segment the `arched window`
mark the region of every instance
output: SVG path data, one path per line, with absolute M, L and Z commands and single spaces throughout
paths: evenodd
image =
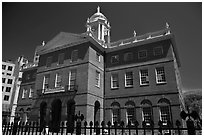
M 171 114 L 170 101 L 168 99 L 164 98 L 163 98 L 159 100 L 158 103 L 160 110 L 160 119 L 163 123 L 163 125 L 167 125 L 168 120 L 170 123 L 171 121 Z
M 125 104 L 126 108 L 126 121 L 128 125 L 128 121 L 130 121 L 132 125 L 134 123 L 135 119 L 135 103 L 131 101 L 129 101 Z
M 145 99 L 141 102 L 142 108 L 143 121 L 147 122 L 146 123 L 146 126 L 150 126 L 150 124 L 152 120 L 153 116 L 152 105 L 151 101 L 150 101 L 146 99 Z
M 120 104 L 118 102 L 114 102 L 111 104 L 112 110 L 112 124 L 114 124 L 115 120 L 118 124 L 120 121 Z

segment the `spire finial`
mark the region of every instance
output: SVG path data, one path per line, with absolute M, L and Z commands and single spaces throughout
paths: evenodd
M 90 20 L 88 19 L 90 18 L 87 18 L 87 22 L 88 24 Z
M 135 29 L 133 33 L 134 37 L 136 37 L 136 34 Z
M 98 5 L 97 9 L 97 13 L 100 13 L 100 7 Z
M 45 41 L 42 41 L 42 46 L 44 46 L 46 44 Z
M 168 29 L 170 27 L 168 23 L 166 21 L 166 28 Z

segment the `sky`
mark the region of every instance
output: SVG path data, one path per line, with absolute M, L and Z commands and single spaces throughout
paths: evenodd
M 23 55 L 31 61 L 33 60 L 34 51 L 36 46 L 40 45 L 44 41 L 49 41 L 56 36 L 60 32 L 83 33 L 86 31 L 85 25 L 87 18 L 92 16 L 97 11 L 97 7 L 100 6 L 100 10 L 107 18 L 111 26 L 111 41 L 115 41 L 127 38 L 132 37 L 134 30 L 140 35 L 150 32 L 158 31 L 165 28 L 165 23 L 168 22 L 172 32 L 175 36 L 176 44 L 181 63 L 180 71 L 184 90 L 198 89 L 202 89 L 202 3 L 196 2 L 192 3 L 178 2 L 174 3 L 166 2 L 161 3 L 157 2 L 150 3 L 150 2 L 141 3 L 137 2 L 119 2 L 106 3 L 98 2 L 93 3 L 89 2 L 84 3 L 80 2 L 75 3 L 71 2 L 64 3 L 60 2 L 44 3 L 35 3 L 29 2 L 25 3 L 21 2 L 13 3 L 15 2 L 2 2 L 2 61 L 11 60 L 16 60 L 19 56 Z

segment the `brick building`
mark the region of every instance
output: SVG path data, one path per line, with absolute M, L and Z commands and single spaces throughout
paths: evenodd
M 25 122 L 29 121 L 31 108 L 33 107 L 35 99 L 34 101 L 35 80 L 36 80 L 37 65 L 33 63 L 28 63 L 30 64 L 25 65 L 21 71 L 22 73 L 22 81 L 20 87 L 18 98 L 17 107 L 16 116 L 18 116 L 20 117 L 20 121 Z
M 100 11 L 100 7 L 95 14 L 88 18 L 86 23 L 87 31 L 81 34 L 77 34 L 61 32 L 50 41 L 38 48 L 36 53 L 39 57 L 35 86 L 36 100 L 31 112 L 30 120 L 37 120 L 42 123 L 46 121 L 52 126 L 56 127 L 60 121 L 66 121 L 70 124 L 74 123 L 74 115 L 79 112 L 84 115 L 86 121 L 100 121 L 105 120 L 105 122 L 110 120 L 111 122 L 124 120 L 126 125 L 128 121 L 134 122 L 136 120 L 141 124 L 144 120 L 147 127 L 153 121 L 156 126 L 158 121 L 162 120 L 165 126 L 169 120 L 174 126 L 177 119 L 181 120 L 179 116 L 183 103 L 181 93 L 181 82 L 179 72 L 180 63 L 176 47 L 174 36 L 171 32 L 168 23 L 164 29 L 153 33 L 149 33 L 138 37 L 135 32 L 133 37 L 114 42 L 110 42 L 110 25 L 106 17 Z

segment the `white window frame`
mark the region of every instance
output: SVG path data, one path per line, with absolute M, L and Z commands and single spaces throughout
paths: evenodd
M 129 116 L 133 117 L 131 118 L 133 119 L 129 121 L 131 121 L 131 125 L 135 124 L 132 122 L 134 122 L 135 112 L 135 108 L 133 107 L 127 107 L 126 110 L 126 121 L 128 125 L 128 120 Z M 133 109 L 133 114 L 131 115 L 128 115 L 128 109 Z
M 29 98 L 32 98 L 33 96 L 33 88 L 31 86 L 29 94 Z
M 160 119 L 163 123 L 165 125 L 167 125 L 167 121 L 162 121 L 162 115 L 163 115 L 165 114 L 162 114 L 161 109 L 161 107 L 168 107 L 169 117 L 170 122 L 171 120 L 171 115 L 170 106 L 168 105 L 162 105 L 159 107 Z M 164 115 L 168 116 L 168 114 L 166 114 Z
M 111 75 L 111 89 L 114 89 L 119 88 L 119 80 L 118 73 L 114 73 L 112 74 Z M 117 80 L 114 80 L 113 77 L 115 75 L 117 75 Z M 118 86 L 114 87 L 114 82 L 118 82 L 117 83 Z
M 96 75 L 95 78 L 96 82 L 95 85 L 96 87 L 100 87 L 100 79 L 101 73 L 98 71 L 96 71 Z
M 117 122 L 120 122 L 118 121 L 120 117 L 120 108 L 112 108 L 112 125 L 113 125 L 115 121 L 114 122 L 114 117 L 115 119 L 116 117 L 113 116 L 115 116 L 116 116 L 116 115 L 115 115 L 114 114 L 114 110 L 117 110 L 117 115 Z
M 9 87 L 6 86 L 6 88 L 5 92 L 9 93 L 11 92 L 11 89 L 13 88 Z M 10 89 L 10 91 L 8 92 L 7 89 Z
M 4 95 L 4 101 L 9 101 L 10 97 L 9 95 Z M 5 96 L 8 96 L 8 100 L 5 100 Z
M 149 85 L 149 74 L 148 69 L 143 69 L 139 71 L 140 79 L 140 85 L 143 85 L 141 86 L 145 85 Z M 147 76 L 144 76 L 142 73 L 142 71 L 147 71 Z M 143 83 L 142 79 L 143 77 L 146 78 L 145 83 Z
M 96 54 L 96 58 L 97 62 L 100 62 L 101 60 L 101 56 L 97 51 Z
M 133 75 L 133 71 L 127 71 L 129 72 L 125 72 L 125 87 L 133 87 L 134 83 Z M 132 78 L 127 78 L 127 73 L 132 73 Z M 132 85 L 127 85 L 127 80 L 132 80 Z
M 42 89 L 44 90 L 42 91 L 43 94 L 45 92 L 45 90 L 48 90 L 48 89 L 45 89 L 45 84 L 48 84 L 48 88 L 49 88 L 49 77 L 47 75 L 44 76 L 44 78 L 43 78 L 43 88 Z M 48 78 L 48 83 L 45 83 L 46 78 Z M 46 77 L 47 76 L 47 77 Z
M 70 70 L 69 73 L 69 77 L 68 90 L 72 90 L 71 89 L 72 86 L 76 86 L 76 85 L 77 71 L 74 69 L 72 70 Z M 73 74 L 73 72 L 75 72 L 75 76 L 74 79 L 71 79 Z M 71 81 L 74 81 L 74 85 L 71 85 Z
M 165 72 L 165 68 L 163 67 L 158 67 L 155 69 L 156 77 L 156 83 L 159 84 L 163 84 L 167 83 L 166 78 Z M 163 74 L 165 79 L 163 81 L 159 81 L 158 77 L 162 77 L 162 74 Z M 163 73 L 161 74 L 158 74 L 158 69 L 160 69 L 163 68 Z
M 22 92 L 22 99 L 26 98 L 27 90 L 28 89 L 23 89 Z
M 152 120 L 153 115 L 152 110 L 152 106 L 146 106 L 142 107 L 142 113 L 143 121 L 145 121 L 144 109 L 147 108 L 149 108 L 151 112 L 149 113 L 152 115 L 148 116 L 150 115 L 147 116 L 151 118 L 149 119 Z M 149 120 L 148 122 L 150 122 Z
M 7 79 L 7 84 L 13 84 L 13 79 Z M 12 83 L 9 82 L 10 80 L 11 82 Z
M 2 83 L 6 83 L 6 78 L 2 78 Z M 3 81 L 3 79 L 4 79 L 4 80 Z
M 55 80 L 55 88 L 61 87 L 62 85 L 62 78 L 60 74 L 58 73 L 56 73 Z

